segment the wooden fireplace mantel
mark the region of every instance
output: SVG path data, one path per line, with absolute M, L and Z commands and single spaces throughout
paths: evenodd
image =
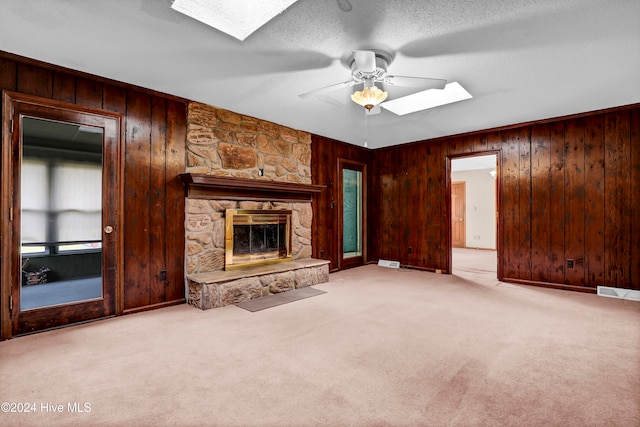
M 311 202 L 313 194 L 318 193 L 325 189 L 325 185 L 316 185 L 260 180 L 226 177 L 220 177 L 203 174 L 185 173 L 180 175 L 185 185 L 187 197 L 192 198 L 218 200 L 243 200 L 256 201 Z

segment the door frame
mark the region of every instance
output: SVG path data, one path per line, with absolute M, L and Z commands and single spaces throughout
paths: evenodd
M 457 181 L 451 183 L 452 187 L 452 192 L 455 185 L 461 185 L 464 193 L 464 199 L 462 200 L 463 204 L 463 212 L 462 216 L 463 220 L 463 237 L 462 248 L 466 248 L 466 191 L 466 181 Z M 453 218 L 454 214 L 453 209 L 453 204 L 452 206 L 452 220 L 451 224 L 452 228 L 452 234 L 453 232 Z M 452 237 L 452 248 L 453 246 L 453 235 Z M 452 201 L 453 203 L 453 196 Z
M 342 158 L 339 157 L 337 167 L 337 183 L 336 188 L 337 196 L 338 234 L 337 244 L 338 264 L 338 270 L 341 270 L 363 265 L 367 262 L 367 208 L 367 167 L 366 163 L 359 162 Z M 362 255 L 344 259 L 343 254 L 343 241 L 344 235 L 343 224 L 343 170 L 344 168 L 360 171 L 362 174 L 362 228 L 361 232 L 362 236 Z
M 449 227 L 451 227 L 452 217 L 453 216 L 451 204 L 452 177 L 451 176 L 452 171 L 451 164 L 451 160 L 469 157 L 473 157 L 489 155 L 496 155 L 496 175 L 495 179 L 496 203 L 496 214 L 495 218 L 496 224 L 496 243 L 497 265 L 497 279 L 501 281 L 503 276 L 502 267 L 502 249 L 500 219 L 500 210 L 502 205 L 501 196 L 501 150 L 487 150 L 485 151 L 479 151 L 447 155 L 446 160 L 445 204 L 446 214 L 446 220 Z M 447 252 L 446 269 L 446 274 L 452 274 L 452 232 L 450 231 L 446 237 L 446 248 Z
M 3 91 L 2 144 L 0 173 L 2 178 L 0 189 L 0 285 L 0 340 L 8 339 L 17 334 L 29 333 L 29 331 L 19 332 L 20 294 L 16 284 L 21 282 L 20 197 L 14 190 L 20 183 L 21 143 L 20 117 L 25 115 L 66 122 L 75 122 L 103 128 L 103 184 L 108 172 L 110 181 L 109 191 L 102 194 L 103 215 L 102 226 L 111 225 L 114 231 L 107 235 L 103 230 L 103 242 L 108 239 L 109 258 L 103 253 L 102 280 L 113 283 L 113 295 L 105 295 L 94 303 L 88 302 L 71 303 L 63 307 L 71 307 L 77 304 L 87 304 L 88 312 L 82 316 L 74 313 L 71 317 L 50 321 L 44 320 L 62 306 L 47 307 L 33 310 L 33 314 L 28 316 L 45 325 L 36 329 L 42 330 L 74 323 L 121 314 L 123 310 L 123 221 L 124 189 L 123 185 L 124 151 L 123 114 L 80 106 L 74 104 L 13 92 Z M 105 218 L 110 218 L 109 224 L 104 223 Z M 105 170 L 105 164 L 110 166 Z

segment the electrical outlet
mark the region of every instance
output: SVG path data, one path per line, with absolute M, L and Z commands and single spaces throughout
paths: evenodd
M 320 258 L 324 258 L 324 250 L 320 250 Z
M 160 273 L 159 277 L 161 281 L 166 281 L 167 279 L 167 271 L 165 270 L 161 270 Z
M 567 268 L 574 268 L 574 260 L 572 259 L 567 259 Z
M 408 254 L 411 254 L 412 252 L 412 247 L 408 247 Z

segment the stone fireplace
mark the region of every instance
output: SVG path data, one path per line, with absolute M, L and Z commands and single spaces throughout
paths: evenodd
M 288 210 L 249 210 L 227 209 L 225 213 L 225 270 L 237 270 L 237 269 L 283 262 L 292 261 L 291 236 L 292 211 Z
M 186 211 L 186 239 L 188 303 L 201 309 L 215 308 L 328 281 L 328 260 L 311 259 L 311 225 L 312 217 L 311 200 L 313 194 L 323 190 L 322 186 L 306 184 L 259 181 L 227 177 L 217 177 L 200 174 L 183 174 L 182 178 L 186 185 L 187 192 Z
M 189 304 L 204 309 L 218 307 L 328 281 L 328 261 L 313 259 L 311 228 L 313 215 L 311 206 L 313 195 L 323 190 L 323 186 L 313 185 L 311 178 L 311 134 L 266 121 L 200 103 L 193 102 L 188 105 L 187 130 L 187 172 L 181 176 L 187 192 L 185 207 L 185 265 Z M 228 238 L 233 239 L 233 232 L 227 234 L 227 220 L 239 211 L 253 211 L 289 211 L 289 230 L 283 241 L 279 236 L 277 243 L 270 242 L 274 230 L 264 224 L 249 232 L 248 240 L 260 236 L 267 241 L 269 255 L 250 253 L 237 254 L 238 262 L 243 258 L 250 264 L 236 264 L 236 256 L 228 251 Z M 247 228 L 236 235 L 237 240 L 247 242 Z M 263 264 L 270 256 L 279 258 L 274 264 Z M 280 232 L 281 224 L 279 219 L 276 228 Z

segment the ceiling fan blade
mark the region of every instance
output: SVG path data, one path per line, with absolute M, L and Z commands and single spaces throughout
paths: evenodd
M 349 80 L 341 83 L 335 84 L 320 88 L 307 92 L 297 95 L 303 99 L 307 98 L 311 96 L 315 96 L 345 88 L 350 87 L 356 84 L 357 82 L 353 80 Z
M 420 88 L 424 90 L 429 89 L 442 89 L 446 86 L 447 80 L 442 79 L 426 78 L 418 77 L 396 76 L 388 76 L 383 79 L 383 82 L 393 86 L 404 86 Z
M 353 52 L 355 62 L 358 69 L 365 73 L 373 73 L 376 69 L 376 65 L 375 54 L 373 51 L 361 50 L 357 50 Z

